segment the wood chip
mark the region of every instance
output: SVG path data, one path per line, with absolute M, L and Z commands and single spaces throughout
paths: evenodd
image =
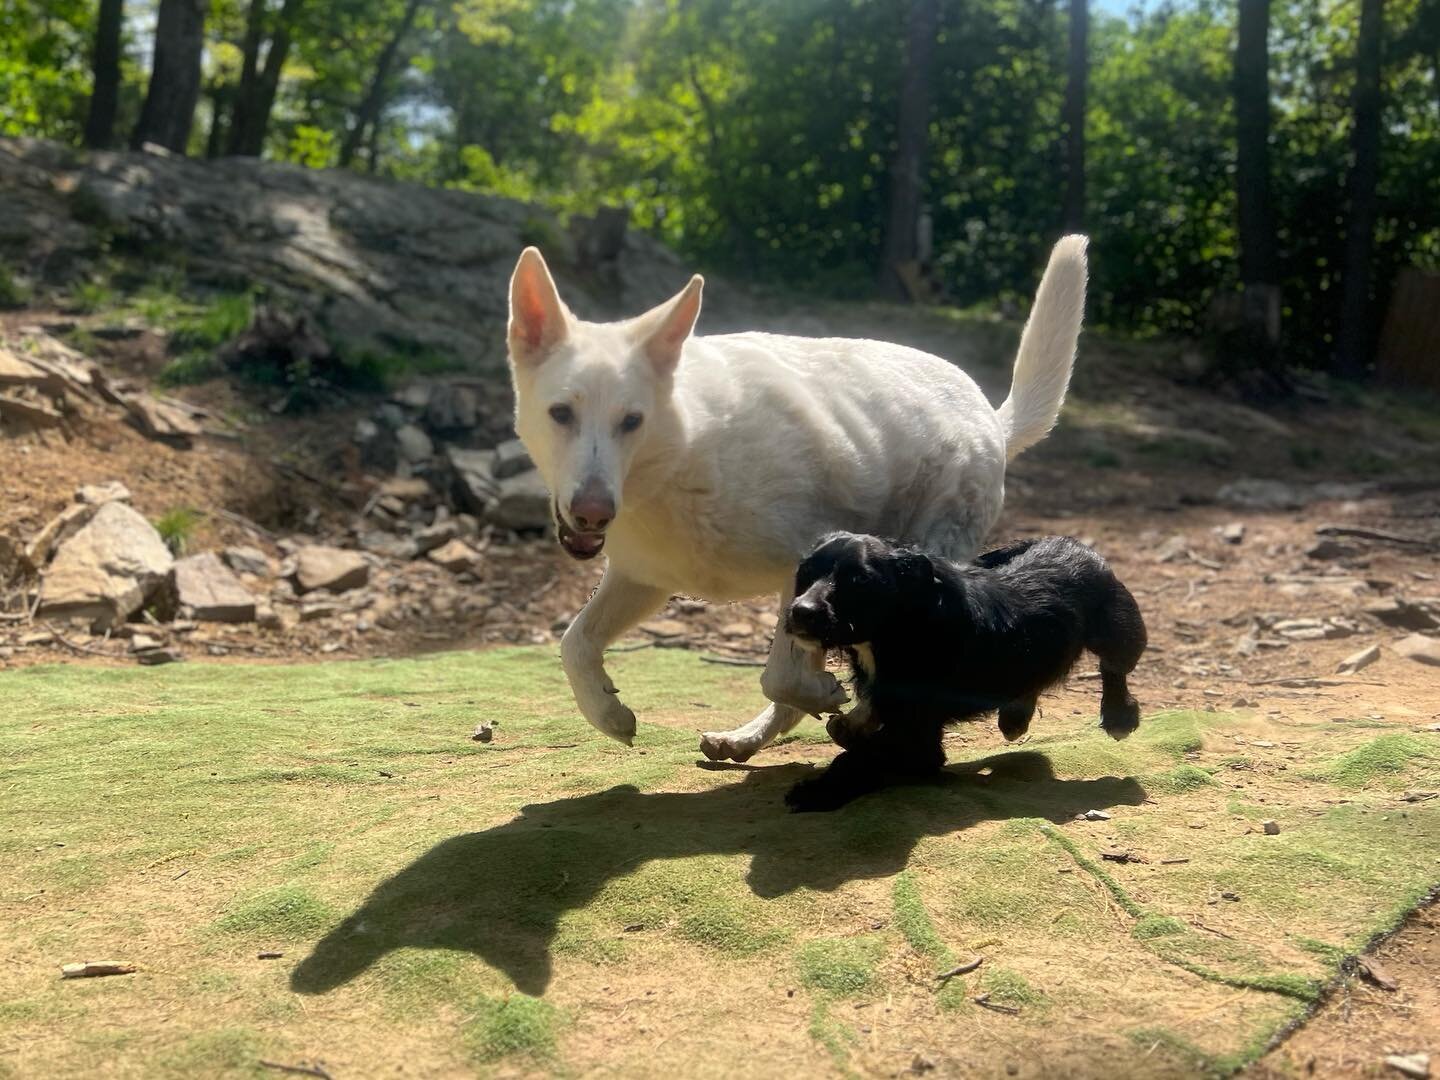
M 135 965 L 117 961 L 106 960 L 66 964 L 62 966 L 62 979 L 97 977 L 130 974 L 137 970 Z

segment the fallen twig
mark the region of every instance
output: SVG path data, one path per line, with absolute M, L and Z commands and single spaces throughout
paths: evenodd
M 1316 535 L 1333 537 L 1343 536 L 1407 546 L 1432 547 L 1434 542 L 1423 538 L 1411 537 L 1368 527 L 1328 524 L 1315 528 Z
M 46 621 L 40 623 L 51 634 L 54 641 L 79 654 L 88 654 L 111 658 L 115 658 L 117 654 L 105 650 L 79 644 L 68 640 L 52 625 Z
M 936 974 L 935 979 L 943 981 L 961 975 L 969 973 L 980 967 L 984 960 L 984 956 L 978 956 L 972 960 L 958 965 L 946 971 Z
M 766 661 L 703 654 L 698 658 L 703 662 L 729 666 L 762 668 L 766 666 Z
M 312 1076 L 322 1078 L 322 1080 L 334 1080 L 331 1074 L 321 1066 L 293 1065 L 260 1059 L 257 1064 L 265 1068 L 286 1073 Z
M 137 970 L 135 965 L 117 961 L 90 961 L 62 965 L 61 973 L 63 979 L 95 977 L 129 974 Z
M 626 653 L 654 647 L 655 641 L 644 641 L 625 645 L 613 646 L 609 647 L 604 651 L 607 653 Z
M 978 995 L 972 998 L 973 1003 L 991 1010 L 1011 1015 L 1018 1015 L 1022 1011 L 1017 1007 L 991 1002 L 988 993 Z

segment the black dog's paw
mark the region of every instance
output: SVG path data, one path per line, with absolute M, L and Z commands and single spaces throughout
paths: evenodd
M 1102 705 L 1101 718 L 1101 728 L 1113 739 L 1120 740 L 1126 738 L 1138 728 L 1140 720 L 1140 711 L 1137 701 L 1131 696 L 1127 695 L 1123 704 L 1106 706 Z
M 845 790 L 843 786 L 826 780 L 826 774 L 822 773 L 819 777 L 796 783 L 785 795 L 785 803 L 792 812 L 826 812 L 835 810 L 846 804 L 854 797 L 854 793 Z

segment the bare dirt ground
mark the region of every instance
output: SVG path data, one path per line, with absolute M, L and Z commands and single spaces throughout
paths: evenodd
M 1178 380 L 1180 349 L 1090 340 L 1081 351 L 1074 391 L 1056 433 L 1013 466 L 1006 512 L 994 539 L 1052 531 L 1080 536 L 1104 553 L 1141 602 L 1152 640 L 1133 683 L 1144 708 L 1243 709 L 1278 721 L 1368 717 L 1414 731 L 1440 727 L 1440 670 L 1399 655 L 1393 644 L 1414 632 L 1440 630 L 1440 417 L 1434 402 L 1316 387 L 1282 407 L 1261 410 Z M 0 533 L 31 534 L 67 503 L 77 485 L 123 479 L 141 512 L 152 519 L 180 505 L 200 511 L 196 548 L 245 542 L 279 557 L 278 536 L 326 537 L 345 526 L 380 480 L 357 472 L 343 445 L 358 407 L 352 403 L 319 418 L 273 418 L 228 386 L 215 384 L 184 392 L 227 418 L 234 432 L 184 451 L 155 442 L 113 418 L 0 442 Z M 423 559 L 390 568 L 382 588 L 405 615 L 386 624 L 353 612 L 276 629 L 207 624 L 171 636 L 183 655 L 253 660 L 396 655 L 501 642 L 553 642 L 597 582 L 600 567 L 571 562 L 546 538 L 491 534 L 483 540 L 483 568 L 462 580 Z M 1313 1020 L 1252 1069 L 1256 1077 L 1381 1075 L 1385 1053 L 1440 1052 L 1440 984 L 1435 971 L 1438 918 L 1432 906 L 1377 950 L 1399 988 L 1389 992 L 1355 980 L 1340 988 Z M 816 308 L 797 329 L 888 337 L 956 357 L 999 400 L 1007 380 L 1009 327 L 975 329 L 943 315 L 882 308 Z M 719 607 L 676 599 L 660 624 L 646 624 L 620 648 L 679 647 L 739 663 L 762 660 L 775 619 L 773 599 Z M 43 663 L 125 663 L 122 651 L 103 641 L 49 640 L 29 624 L 5 625 L 2 668 Z M 1081 672 L 1049 708 L 1073 710 L 1094 688 Z M 1374 644 L 1379 657 L 1355 674 L 1336 674 L 1341 660 Z M 138 345 L 109 359 L 143 376 L 148 362 Z M 1256 477 L 1284 486 L 1238 492 L 1225 486 Z

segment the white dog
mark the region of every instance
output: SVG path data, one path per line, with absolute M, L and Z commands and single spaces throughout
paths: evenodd
M 1006 460 L 1043 438 L 1053 425 L 1066 393 L 1083 313 L 1086 282 L 1085 237 L 1069 235 L 1055 245 L 1020 342 L 1010 396 L 993 409 L 971 378 L 943 359 L 911 348 L 868 340 L 799 338 L 758 333 L 693 338 L 704 281 L 696 275 L 675 298 L 630 321 L 598 324 L 579 321 L 564 306 L 538 249 L 522 252 L 510 285 L 509 356 L 516 398 L 516 430 L 549 487 L 561 546 L 578 560 L 609 554 L 601 585 L 562 638 L 562 662 L 580 710 L 593 727 L 629 745 L 635 732 L 635 715 L 621 700 L 601 661 L 605 647 L 678 594 L 728 602 L 772 591 L 788 606 L 796 565 L 820 534 L 836 529 L 884 535 L 961 561 L 974 555 L 1001 511 Z M 798 646 L 781 628 L 776 633 L 760 686 L 772 705 L 740 729 L 703 734 L 700 747 L 709 758 L 743 761 L 808 715 L 835 712 L 847 697 L 819 656 Z

